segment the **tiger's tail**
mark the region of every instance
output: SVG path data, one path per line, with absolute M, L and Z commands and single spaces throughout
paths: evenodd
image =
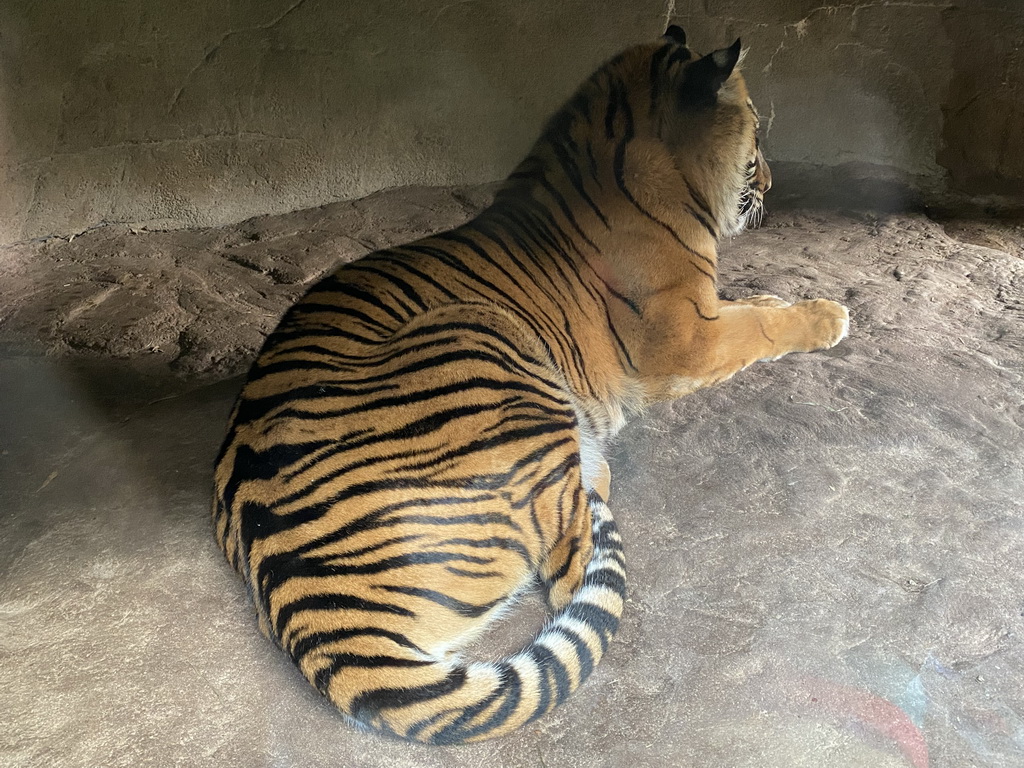
M 436 681 L 410 688 L 382 688 L 361 693 L 344 709 L 361 724 L 409 740 L 441 745 L 480 741 L 502 735 L 538 718 L 564 701 L 593 672 L 618 628 L 625 598 L 625 575 L 622 543 L 609 508 L 595 491 L 588 497 L 592 518 L 593 552 L 581 585 L 566 606 L 550 618 L 532 642 L 512 656 L 498 662 L 432 662 L 437 674 Z

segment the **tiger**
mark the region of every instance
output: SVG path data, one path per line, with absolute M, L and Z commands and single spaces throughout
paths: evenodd
M 354 725 L 394 738 L 439 745 L 474 742 L 510 733 L 561 704 L 593 672 L 618 628 L 626 596 L 623 543 L 607 504 L 611 478 L 605 450 L 627 419 L 649 406 L 723 381 L 755 362 L 834 346 L 848 334 L 849 312 L 826 298 L 791 302 L 765 295 L 730 302 L 718 298 L 717 243 L 759 222 L 772 177 L 759 143 L 759 119 L 740 71 L 741 41 L 701 57 L 689 49 L 683 29 L 673 24 L 657 40 L 627 48 L 598 68 L 548 121 L 537 141 L 476 218 L 452 230 L 362 256 L 321 279 L 286 312 L 254 361 L 231 415 L 216 465 L 213 522 L 216 541 L 249 589 L 261 630 L 288 654 L 306 679 Z M 543 593 L 549 617 L 526 647 L 495 662 L 465 657 L 468 647 L 523 594 L 536 587 Z

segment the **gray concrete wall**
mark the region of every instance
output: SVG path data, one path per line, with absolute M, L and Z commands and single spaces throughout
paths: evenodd
M 398 185 L 482 182 L 501 178 L 528 148 L 544 119 L 596 64 L 626 44 L 658 34 L 670 18 L 685 24 L 695 48 L 718 47 L 741 34 L 750 50 L 745 69 L 765 121 L 769 158 L 826 166 L 865 162 L 934 183 L 952 169 L 954 179 L 976 190 L 1024 188 L 1024 149 L 1020 100 L 1024 71 L 1019 42 L 1024 12 L 1017 0 L 907 1 L 845 2 L 823 7 L 815 0 L 587 0 L 346 1 L 338 0 L 3 0 L 0 17 L 0 242 L 71 233 L 112 220 L 165 228 L 220 224 L 267 212 L 293 210 Z
M 943 106 L 944 125 L 938 159 L 950 172 L 955 185 L 970 192 L 1021 195 L 1024 191 L 1024 2 L 1020 0 L 983 3 L 983 13 L 975 12 L 974 3 L 967 3 L 942 14 L 952 49 L 954 70 Z

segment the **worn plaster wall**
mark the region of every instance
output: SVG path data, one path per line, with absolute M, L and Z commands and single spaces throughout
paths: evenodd
M 935 187 L 951 169 L 953 181 L 975 191 L 1015 192 L 1024 188 L 1024 131 L 1021 118 L 1023 5 L 1015 0 L 821 2 L 817 0 L 474 0 L 398 0 L 363 2 L 313 0 L 4 0 L 0 10 L 0 242 L 73 233 L 111 220 L 158 227 L 220 224 L 263 213 L 308 207 L 397 185 L 481 182 L 501 178 L 529 146 L 546 116 L 596 64 L 626 44 L 658 34 L 670 18 L 684 23 L 696 48 L 719 46 L 741 34 L 750 50 L 745 69 L 765 120 L 766 144 L 770 159 L 826 167 L 852 163 Z
M 986 3 L 983 13 L 976 13 L 970 3 L 948 10 L 943 16 L 956 65 L 943 106 L 944 123 L 939 162 L 949 169 L 954 183 L 968 192 L 1019 195 L 1024 193 L 1024 2 L 1020 0 Z

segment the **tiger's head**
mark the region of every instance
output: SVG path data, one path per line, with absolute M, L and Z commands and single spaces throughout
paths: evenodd
M 658 43 L 649 48 L 652 128 L 669 149 L 684 178 L 707 198 L 705 202 L 715 214 L 722 235 L 733 235 L 745 228 L 759 225 L 763 216 L 764 195 L 771 186 L 771 173 L 761 151 L 758 134 L 760 121 L 738 66 L 744 56 L 739 38 L 728 48 L 719 49 L 700 58 L 687 47 L 685 33 L 679 26 L 671 25 Z
M 533 150 L 509 177 L 499 198 L 512 199 L 523 193 L 555 199 L 561 209 L 589 211 L 607 228 L 606 206 L 614 203 L 615 194 L 629 202 L 627 209 L 657 220 L 654 208 L 678 206 L 716 239 L 759 224 L 763 215 L 763 199 L 771 184 L 771 175 L 758 143 L 759 119 L 738 66 L 742 58 L 740 41 L 702 57 L 688 49 L 683 29 L 673 24 L 658 41 L 630 47 L 600 67 L 550 120 Z M 583 226 L 573 212 L 574 228 Z

